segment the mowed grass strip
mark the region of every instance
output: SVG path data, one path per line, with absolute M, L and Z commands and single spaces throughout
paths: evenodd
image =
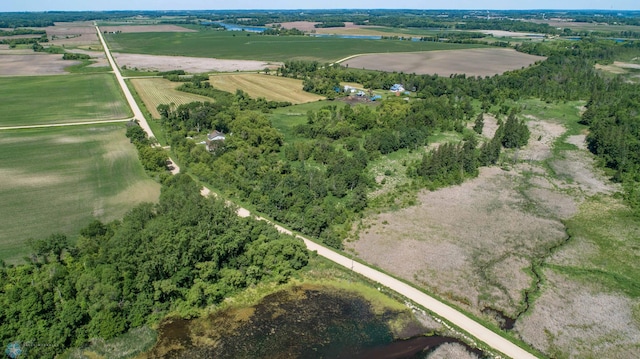
M 302 80 L 299 80 L 263 74 L 221 74 L 219 75 L 210 76 L 210 82 L 212 86 L 218 89 L 229 92 L 234 93 L 239 89 L 247 93 L 253 98 L 263 98 L 274 101 L 287 101 L 293 104 L 298 104 L 322 100 L 326 97 L 303 91 L 303 85 Z
M 117 83 L 114 74 L 84 74 L 82 75 L 51 76 L 9 77 L 0 78 L 0 97 L 2 101 L 3 114 L 0 118 L 0 127 L 9 126 L 38 125 L 121 119 L 133 116 Z
M 184 92 L 175 89 L 183 83 L 174 82 L 161 78 L 151 78 L 147 79 L 132 79 L 130 80 L 148 110 L 154 118 L 159 119 L 161 116 L 157 110 L 157 106 L 163 104 L 169 105 L 173 104 L 177 106 L 197 101 L 202 102 L 213 102 L 212 98 Z
M 335 38 L 320 38 L 308 36 L 268 36 L 249 33 L 230 31 L 203 31 L 190 33 L 132 33 L 112 34 L 106 35 L 112 51 L 117 52 L 162 55 L 205 57 L 210 57 L 222 59 L 237 59 L 271 61 L 302 60 L 315 60 L 321 62 L 332 62 L 354 54 L 397 52 L 408 52 L 442 50 L 461 49 L 488 47 L 486 45 L 390 40 L 353 39 Z
M 39 129 L 0 131 L 0 202 L 0 258 L 10 263 L 17 263 L 30 252 L 26 242 L 28 238 L 44 238 L 54 232 L 65 233 L 72 238 L 94 218 L 106 221 L 120 218 L 137 203 L 157 201 L 159 194 L 159 184 L 148 177 L 139 162 L 135 148 L 125 136 L 125 126 L 121 124 L 106 124 L 102 125 L 62 127 Z

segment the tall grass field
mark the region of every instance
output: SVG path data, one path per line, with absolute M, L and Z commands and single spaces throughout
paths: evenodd
M 53 232 L 65 233 L 72 238 L 94 218 L 107 221 L 119 218 L 137 203 L 157 201 L 159 194 L 159 184 L 147 176 L 138 160 L 135 148 L 125 136 L 125 127 L 122 123 L 106 125 L 61 127 L 0 132 L 0 203 L 0 258 L 8 263 L 18 263 L 29 251 L 26 242 L 29 238 L 45 238 Z
M 247 73 L 242 74 L 222 74 L 210 76 L 210 82 L 212 86 L 218 89 L 229 92 L 234 93 L 239 89 L 247 93 L 253 98 L 258 98 L 262 97 L 268 100 L 274 101 L 289 102 L 293 104 L 298 104 L 322 100 L 326 97 L 303 91 L 303 81 L 295 79 L 263 74 Z
M 212 98 L 175 90 L 183 83 L 172 82 L 168 80 L 160 78 L 138 79 L 130 79 L 131 83 L 143 102 L 149 112 L 155 119 L 159 119 L 161 116 L 156 108 L 162 104 L 177 106 L 194 102 L 214 102 Z
M 0 127 L 13 126 L 36 125 L 122 119 L 132 116 L 127 104 L 113 74 L 84 74 L 80 75 L 48 76 L 13 77 L 0 77 L 0 97 L 2 101 L 2 116 L 0 116 Z

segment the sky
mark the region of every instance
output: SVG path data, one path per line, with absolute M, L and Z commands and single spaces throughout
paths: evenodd
M 64 11 L 101 10 L 204 10 L 241 9 L 387 9 L 392 8 L 415 9 L 556 9 L 590 9 L 613 10 L 640 10 L 640 0 L 538 0 L 534 1 L 492 0 L 404 0 L 400 1 L 386 0 L 332 0 L 312 1 L 290 0 L 134 0 L 0 0 L 0 12 L 27 11 L 40 11 L 57 10 Z

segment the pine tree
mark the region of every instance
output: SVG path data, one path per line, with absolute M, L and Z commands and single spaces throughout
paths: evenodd
M 474 124 L 473 129 L 476 133 L 481 134 L 482 134 L 484 123 L 483 113 L 480 113 L 477 117 Z

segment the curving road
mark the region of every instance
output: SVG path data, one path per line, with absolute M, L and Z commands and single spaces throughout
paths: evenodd
M 309 250 L 315 251 L 320 255 L 336 263 L 352 270 L 402 295 L 450 322 L 496 350 L 511 358 L 522 359 L 536 359 L 536 357 L 508 340 L 493 332 L 454 308 L 426 294 L 411 286 L 373 268 L 355 261 L 328 248 L 318 244 L 300 235 L 294 235 L 298 238 L 302 239 Z M 155 137 L 143 115 L 125 83 L 123 78 L 113 59 L 105 41 L 97 25 L 95 26 L 110 64 L 133 112 L 135 118 L 139 120 L 141 126 L 150 137 Z M 260 217 L 255 218 L 269 222 L 280 232 L 293 235 L 293 232 L 281 226 Z M 242 217 L 248 217 L 252 214 L 244 208 L 238 208 L 238 215 Z M 202 188 L 201 195 L 216 195 L 207 188 Z
M 279 232 L 290 235 L 303 240 L 308 250 L 315 251 L 320 255 L 336 263 L 352 270 L 402 295 L 450 322 L 496 350 L 509 357 L 517 359 L 537 359 L 535 356 L 477 322 L 456 309 L 438 300 L 403 282 L 364 264 L 355 261 L 326 247 L 312 241 L 262 217 L 255 217 L 256 219 L 265 221 L 273 225 Z M 239 217 L 251 217 L 251 212 L 238 206 L 237 213 Z M 202 196 L 218 196 L 204 186 L 201 191 Z M 233 203 L 227 200 L 228 205 Z
M 136 119 L 140 126 L 147 134 L 149 138 L 155 137 L 146 119 L 128 87 L 127 86 L 121 73 L 113 58 L 101 31 L 97 25 L 95 27 L 109 63 L 113 71 L 129 105 L 133 113 L 135 121 Z M 180 172 L 179 166 L 169 157 L 170 164 L 169 164 L 172 174 L 176 174 Z

